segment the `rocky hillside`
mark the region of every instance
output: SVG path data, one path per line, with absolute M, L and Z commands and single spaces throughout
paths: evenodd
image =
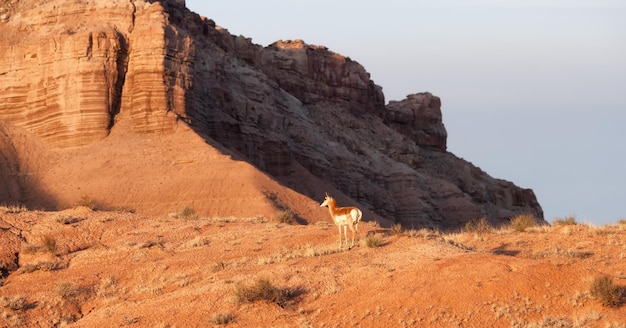
M 533 191 L 493 177 L 446 151 L 447 132 L 442 122 L 441 99 L 429 93 L 416 93 L 401 101 L 386 102 L 382 90 L 359 63 L 324 47 L 299 41 L 278 41 L 265 48 L 242 36 L 234 36 L 208 19 L 189 11 L 180 0 L 145 1 L 107 0 L 75 1 L 1 0 L 0 5 L 0 139 L 0 203 L 22 203 L 34 208 L 62 208 L 88 197 L 104 208 L 131 208 L 139 212 L 167 213 L 187 204 L 203 215 L 255 215 L 289 207 L 303 220 L 316 221 L 322 217 L 314 208 L 326 191 L 336 194 L 342 203 L 359 204 L 366 212 L 366 218 L 412 226 L 458 227 L 475 218 L 486 217 L 496 226 L 518 213 L 531 213 L 542 222 L 543 213 Z

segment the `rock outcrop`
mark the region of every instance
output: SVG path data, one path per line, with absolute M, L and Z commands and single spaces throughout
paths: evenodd
M 447 147 L 447 132 L 443 124 L 441 109 L 441 100 L 437 97 L 429 93 L 420 93 L 407 96 L 406 100 L 398 101 L 390 101 L 384 113 L 384 117 L 386 124 L 413 140 L 419 146 L 425 148 L 446 151 Z
M 64 1 L 3 0 L 0 7 L 0 120 L 31 133 L 50 147 L 55 154 L 67 154 L 71 149 L 103 146 L 111 134 L 126 132 L 152 139 L 179 133 L 180 124 L 185 124 L 207 141 L 206 147 L 222 146 L 274 177 L 285 186 L 317 200 L 322 199 L 323 189 L 334 188 L 384 218 L 410 226 L 458 227 L 466 222 L 483 216 L 498 224 L 519 213 L 532 213 L 541 221 L 543 214 L 532 190 L 520 188 L 509 182 L 492 178 L 478 168 L 446 151 L 447 133 L 443 125 L 439 98 L 428 93 L 413 94 L 402 101 L 392 101 L 386 107 L 382 88 L 376 85 L 359 63 L 320 46 L 309 45 L 302 41 L 278 41 L 264 48 L 241 36 L 234 36 L 211 20 L 187 11 L 182 0 L 143 1 L 101 0 L 77 2 L 68 7 Z M 23 175 L 49 182 L 51 173 L 30 170 L 17 163 L 16 170 L 0 171 L 1 181 L 16 181 L 10 176 Z M 25 198 L 28 186 L 12 183 L 11 191 L 0 193 L 1 201 L 27 201 L 36 206 L 36 197 Z M 89 189 L 90 196 L 112 204 L 121 200 L 111 191 L 94 188 Z M 194 197 L 193 190 L 182 195 L 166 188 L 158 191 L 180 205 L 182 197 Z M 64 199 L 61 188 L 45 183 L 46 192 L 52 200 Z M 130 194 L 125 201 L 137 207 L 150 202 L 145 196 Z M 13 162 L 7 158 L 20 158 L 20 149 L 1 152 L 0 161 Z M 90 173 L 98 174 L 98 167 L 92 167 L 75 176 L 87 177 Z M 101 165 L 117 165 L 114 157 Z M 142 180 L 148 178 L 138 172 L 133 179 Z M 211 212 L 210 203 L 204 209 Z

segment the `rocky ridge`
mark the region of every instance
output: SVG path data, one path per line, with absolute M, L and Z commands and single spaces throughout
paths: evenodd
M 184 7 L 184 1 L 78 1 L 67 7 L 64 1 L 0 0 L 0 24 L 4 32 L 0 37 L 0 111 L 0 181 L 9 188 L 0 192 L 0 203 L 24 203 L 30 206 L 59 207 L 84 194 L 112 207 L 121 205 L 143 210 L 154 208 L 160 196 L 167 201 L 160 214 L 189 201 L 203 214 L 213 215 L 221 195 L 207 191 L 217 173 L 201 172 L 212 163 L 203 147 L 212 147 L 237 160 L 246 160 L 297 194 L 320 200 L 325 190 L 340 194 L 340 200 L 357 203 L 372 214 L 408 226 L 457 227 L 482 216 L 499 225 L 518 213 L 530 213 L 543 221 L 543 213 L 532 190 L 520 188 L 509 182 L 491 177 L 480 169 L 446 151 L 447 132 L 442 122 L 441 99 L 429 93 L 417 93 L 386 105 L 382 89 L 373 82 L 362 65 L 326 48 L 299 41 L 278 41 L 265 48 L 242 36 L 234 36 L 210 19 L 198 16 Z M 170 158 L 189 157 L 194 170 L 194 187 L 181 194 L 175 178 L 190 175 L 182 169 L 170 179 L 159 178 L 166 186 L 119 196 L 118 185 L 88 183 L 90 178 L 106 181 L 108 173 L 131 185 L 172 173 L 176 169 L 168 165 L 158 168 L 159 156 L 135 156 L 142 141 L 127 144 L 125 152 L 117 151 L 113 140 L 143 140 L 150 145 L 144 152 Z M 176 148 L 181 136 L 188 136 L 187 126 L 204 141 Z M 95 164 L 79 166 L 64 162 L 90 160 L 95 154 L 107 154 Z M 295 211 L 307 221 L 318 219 L 311 209 L 300 206 Z M 267 183 L 249 198 L 267 196 Z M 238 177 L 234 171 L 232 178 L 244 185 L 249 176 Z M 32 150 L 35 144 L 46 150 L 44 155 Z M 136 168 L 122 176 L 124 164 Z M 299 197 L 281 193 L 280 197 L 293 200 Z M 165 138 L 169 153 L 162 152 Z M 231 208 L 231 215 L 242 214 Z M 125 161 L 115 156 L 123 153 Z

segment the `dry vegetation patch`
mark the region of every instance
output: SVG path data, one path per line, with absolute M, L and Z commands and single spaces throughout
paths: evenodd
M 296 289 L 275 287 L 268 278 L 258 278 L 254 284 L 250 285 L 239 285 L 235 292 L 236 299 L 239 304 L 244 303 L 249 303 L 259 301 L 263 301 L 269 303 L 273 303 L 283 308 L 297 296 L 303 293 L 303 290 Z
M 190 220 L 140 217 L 131 213 L 76 212 L 71 210 L 65 221 L 58 213 L 15 213 L 15 221 L 30 230 L 25 235 L 32 244 L 23 243 L 20 252 L 20 270 L 9 274 L 0 290 L 0 327 L 73 324 L 79 326 L 129 326 L 166 327 L 219 325 L 258 326 L 270 322 L 276 326 L 378 326 L 573 327 L 617 327 L 624 302 L 626 231 L 619 226 L 593 227 L 584 224 L 526 227 L 523 233 L 511 226 L 492 228 L 486 219 L 477 219 L 460 231 L 446 232 L 435 229 L 417 229 L 383 228 L 375 224 L 363 224 L 359 247 L 338 249 L 336 227 L 326 221 L 305 225 L 282 224 L 270 217 L 238 218 L 201 218 Z M 79 235 L 83 244 L 97 245 L 72 252 L 63 251 Z M 612 281 L 588 279 L 588 272 L 609 272 Z
M 607 275 L 603 275 L 594 278 L 590 284 L 589 291 L 590 289 L 591 296 L 600 301 L 604 306 L 617 308 L 623 304 L 626 293 L 626 289 L 615 284 L 614 283 L 612 277 Z
M 523 214 L 512 218 L 510 224 L 510 226 L 514 231 L 523 232 L 530 228 L 537 226 L 537 222 L 534 216 L 530 214 Z

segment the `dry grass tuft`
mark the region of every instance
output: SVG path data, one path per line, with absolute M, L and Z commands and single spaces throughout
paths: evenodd
M 28 208 L 24 205 L 20 204 L 13 204 L 11 205 L 0 205 L 0 212 L 2 212 L 6 214 L 15 214 L 23 212 L 29 212 Z
M 106 277 L 101 279 L 100 284 L 97 286 L 96 295 L 100 297 L 106 298 L 111 297 L 117 293 L 119 289 L 118 285 L 117 280 L 112 277 Z
M 85 195 L 84 195 L 72 206 L 75 207 L 86 207 L 92 210 L 96 210 L 97 204 L 95 200 L 89 196 Z
M 197 214 L 196 213 L 194 208 L 189 206 L 184 206 L 180 211 L 168 214 L 172 218 L 178 219 L 177 218 L 189 220 L 195 220 L 199 219 L 199 215 Z
M 284 209 L 275 214 L 273 218 L 273 221 L 279 222 L 279 223 L 292 224 L 296 223 L 295 214 L 291 209 Z
M 364 240 L 365 245 L 370 248 L 380 247 L 381 246 L 383 242 L 383 238 L 378 234 L 374 234 L 366 237 Z
M 0 305 L 13 311 L 24 311 L 34 306 L 28 301 L 27 297 L 22 295 L 17 296 L 9 297 L 4 297 L 0 299 Z
M 575 217 L 574 216 L 570 216 L 566 218 L 558 218 L 554 219 L 553 224 L 553 226 L 561 226 L 576 225 L 578 224 Z
M 404 230 L 402 224 L 400 223 L 395 223 L 392 228 L 392 232 L 397 235 L 401 234 L 403 231 Z
M 44 235 L 41 239 L 42 246 L 44 250 L 48 252 L 53 254 L 56 253 L 57 249 L 57 242 L 55 238 L 53 236 L 49 235 Z
M 623 304 L 624 298 L 624 288 L 621 287 L 614 284 L 611 277 L 607 275 L 605 275 L 594 278 L 590 284 L 590 292 L 591 296 L 600 301 L 604 307 L 605 306 L 615 308 L 619 307 Z
M 538 224 L 537 223 L 534 216 L 530 214 L 521 214 L 511 219 L 510 227 L 515 231 L 522 232 L 526 231 L 526 229 L 534 227 Z
M 463 231 L 469 233 L 473 233 L 482 234 L 492 232 L 493 228 L 486 217 L 482 217 L 482 218 L 469 221 L 465 224 Z
M 213 316 L 211 320 L 213 324 L 218 325 L 225 325 L 231 323 L 235 321 L 235 316 L 231 313 L 227 313 L 221 312 L 214 315 Z
M 238 303 L 250 303 L 258 301 L 264 301 L 268 303 L 274 303 L 284 308 L 286 304 L 296 296 L 296 293 L 292 290 L 288 288 L 279 288 L 273 285 L 272 284 L 269 279 L 263 278 L 259 278 L 252 286 L 238 286 L 236 290 L 236 298 Z
M 71 224 L 76 223 L 85 219 L 84 217 L 78 217 L 70 214 L 62 213 L 55 217 L 55 221 L 61 224 L 67 225 Z

